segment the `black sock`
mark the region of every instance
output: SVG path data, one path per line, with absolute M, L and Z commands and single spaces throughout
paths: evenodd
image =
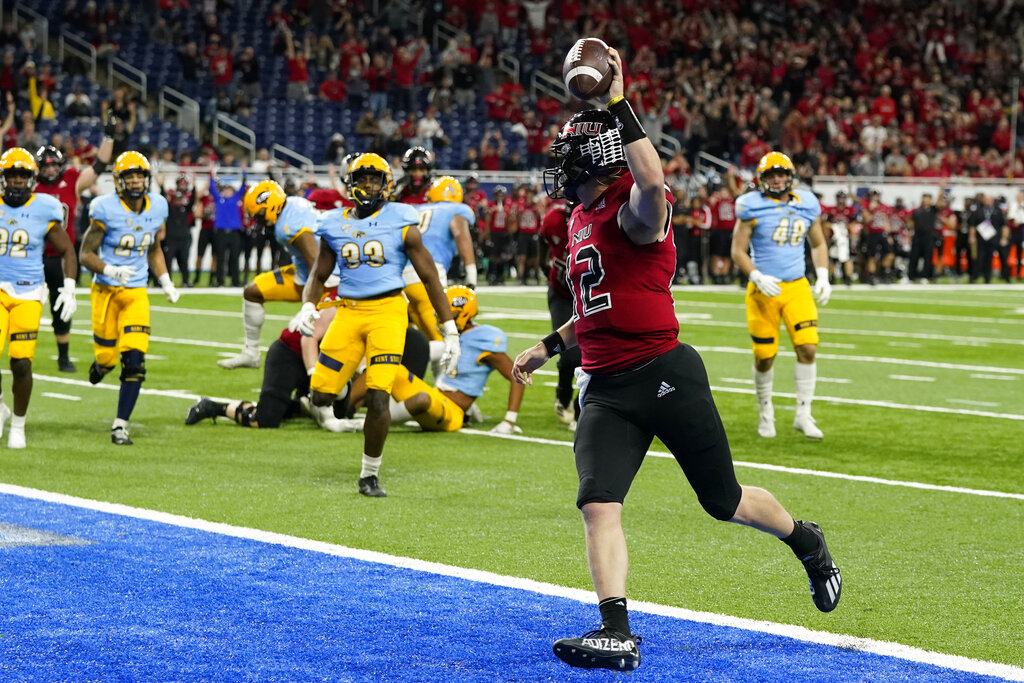
M 631 634 L 628 617 L 626 601 L 626 597 L 613 597 L 600 601 L 599 608 L 602 619 L 602 627 L 626 636 Z
M 795 521 L 794 531 L 787 538 L 780 539 L 790 547 L 798 558 L 803 558 L 811 554 L 817 549 L 818 543 L 817 537 L 800 521 Z
M 57 344 L 58 348 L 58 360 L 69 360 L 69 342 L 62 343 L 58 342 Z
M 122 381 L 119 394 L 117 413 L 117 417 L 127 421 L 130 417 L 138 398 L 141 388 L 141 382 L 135 380 L 131 381 Z

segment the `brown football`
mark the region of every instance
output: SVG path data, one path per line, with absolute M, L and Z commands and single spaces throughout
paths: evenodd
M 580 38 L 568 52 L 563 63 L 563 80 L 570 93 L 581 100 L 588 100 L 606 93 L 611 83 L 613 74 L 607 51 L 609 45 L 597 38 Z

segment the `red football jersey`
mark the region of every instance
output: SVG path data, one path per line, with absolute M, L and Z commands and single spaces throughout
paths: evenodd
M 399 202 L 412 205 L 415 205 L 428 203 L 427 192 L 430 186 L 430 182 L 424 184 L 418 193 L 410 186 L 406 186 L 401 189 L 397 198 Z
M 566 280 L 566 259 L 568 248 L 568 239 L 567 232 L 569 213 L 565 202 L 560 200 L 554 203 L 544 216 L 540 230 L 541 235 L 548 245 L 551 261 L 551 266 L 549 270 L 549 286 L 557 293 L 565 298 L 571 298 L 572 294 Z
M 525 200 L 516 200 L 515 204 L 515 208 L 518 218 L 518 232 L 525 234 L 532 234 L 537 233 L 540 227 L 541 218 L 536 203 L 531 203 Z
M 734 228 L 736 219 L 735 206 L 735 200 L 731 197 L 718 197 L 711 200 L 712 220 L 711 229 L 731 232 Z
M 331 188 L 318 188 L 309 192 L 306 198 L 312 203 L 317 210 L 322 211 L 331 210 L 337 208 L 352 207 L 353 203 L 347 199 L 339 192 L 335 189 Z
M 675 272 L 676 256 L 671 229 L 663 240 L 647 245 L 637 245 L 630 241 L 618 224 L 618 210 L 628 201 L 633 183 L 632 174 L 626 173 L 605 191 L 589 210 L 580 205 L 573 211 L 568 228 L 569 240 L 568 277 L 574 300 L 575 333 L 582 353 L 582 367 L 587 372 L 610 373 L 630 368 L 669 351 L 677 346 L 679 329 L 670 288 Z M 666 188 L 666 200 L 671 207 L 672 193 Z
M 76 186 L 81 172 L 76 168 L 67 168 L 57 182 L 52 185 L 47 185 L 40 182 L 36 185 L 35 192 L 56 197 L 64 209 L 65 218 L 64 226 L 73 246 L 75 242 L 75 217 L 78 198 Z M 55 248 L 47 240 L 44 251 L 44 257 L 55 257 L 60 256 Z

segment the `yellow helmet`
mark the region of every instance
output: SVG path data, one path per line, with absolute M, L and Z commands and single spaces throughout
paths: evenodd
M 475 292 L 465 285 L 453 285 L 446 288 L 445 292 L 457 327 L 460 333 L 470 324 L 478 312 L 478 304 Z
M 151 166 L 147 157 L 136 151 L 126 151 L 119 155 L 115 161 L 112 172 L 116 189 L 119 195 L 134 200 L 139 199 L 149 193 L 151 178 Z M 141 172 L 144 176 L 144 183 L 141 190 L 130 190 L 126 183 L 126 175 L 134 172 Z
M 391 198 L 394 184 L 391 168 L 385 159 L 375 153 L 364 153 L 354 157 L 348 167 L 345 180 L 350 197 L 355 204 L 366 213 L 371 213 L 379 208 L 383 203 Z M 366 174 L 373 174 L 379 176 L 381 184 L 380 189 L 374 195 L 358 188 L 357 178 Z
M 35 188 L 38 166 L 34 157 L 27 149 L 16 147 L 7 150 L 0 157 L 0 184 L 5 202 L 11 205 L 21 205 L 28 200 Z M 28 182 L 24 188 L 8 187 L 8 173 L 29 174 Z
M 773 151 L 764 155 L 760 160 L 756 170 L 756 174 L 762 193 L 770 197 L 782 197 L 792 189 L 792 185 L 795 174 L 795 167 L 791 159 L 784 153 Z M 784 188 L 780 191 L 771 190 L 763 176 L 774 170 L 781 170 L 788 174 L 788 179 Z
M 286 194 L 279 184 L 272 180 L 263 180 L 250 187 L 245 194 L 243 201 L 244 209 L 248 215 L 255 217 L 261 210 L 265 209 L 264 218 L 267 225 L 275 224 L 286 201 Z
M 457 203 L 463 202 L 464 193 L 461 185 L 458 180 L 451 176 L 441 176 L 433 181 L 427 193 L 427 198 L 429 202 L 436 202 L 447 201 Z

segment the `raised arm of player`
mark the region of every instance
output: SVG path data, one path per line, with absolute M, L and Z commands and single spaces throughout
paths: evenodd
M 625 157 L 634 182 L 627 208 L 620 213 L 619 223 L 634 244 L 650 244 L 665 237 L 669 210 L 665 195 L 665 180 L 662 163 L 654 144 L 647 136 L 643 136 L 624 145 Z M 608 48 L 609 59 L 614 75 L 606 97 L 611 110 L 624 96 L 624 86 L 622 62 L 619 53 L 613 48 Z M 630 109 L 629 115 L 635 116 Z
M 96 163 L 83 169 L 80 173 L 76 185 L 76 194 L 80 194 L 95 183 L 99 176 L 98 169 L 104 168 L 110 163 L 112 156 L 114 143 L 114 139 L 110 136 L 104 135 L 100 146 L 97 153 Z M 162 187 L 162 184 L 158 182 L 158 187 Z

